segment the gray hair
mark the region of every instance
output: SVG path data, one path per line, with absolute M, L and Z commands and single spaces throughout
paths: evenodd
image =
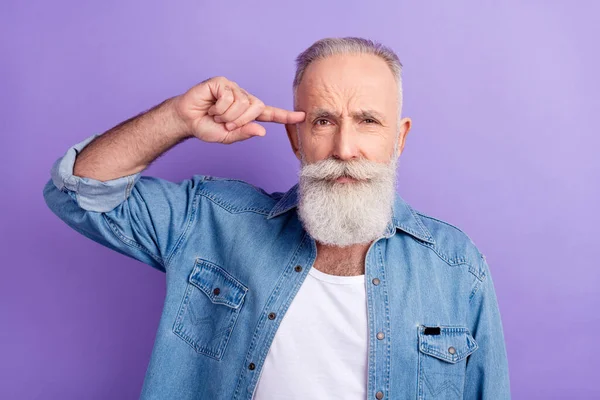
M 368 39 L 357 37 L 345 37 L 343 38 L 325 38 L 317 41 L 299 55 L 296 59 L 296 72 L 293 83 L 294 105 L 296 102 L 296 96 L 297 88 L 301 82 L 304 74 L 309 65 L 314 61 L 335 55 L 344 54 L 371 54 L 379 57 L 387 63 L 397 83 L 398 89 L 398 120 L 400 120 L 403 102 L 402 79 L 402 64 L 394 51 L 380 43 Z

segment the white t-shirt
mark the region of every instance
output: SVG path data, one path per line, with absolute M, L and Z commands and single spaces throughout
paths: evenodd
M 267 356 L 254 393 L 253 400 L 334 399 L 354 400 L 366 398 L 368 335 L 365 284 L 365 276 L 339 276 L 327 274 L 312 267 L 281 322 Z

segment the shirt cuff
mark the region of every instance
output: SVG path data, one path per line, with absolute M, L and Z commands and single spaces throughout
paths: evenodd
M 54 184 L 59 190 L 68 192 L 81 208 L 89 211 L 102 212 L 106 212 L 110 211 L 126 200 L 129 196 L 133 187 L 140 177 L 141 172 L 105 181 L 101 181 L 90 178 L 77 176 L 73 175 L 73 171 L 76 155 L 99 134 L 95 134 L 69 148 L 64 155 L 55 161 L 51 169 L 51 177 Z

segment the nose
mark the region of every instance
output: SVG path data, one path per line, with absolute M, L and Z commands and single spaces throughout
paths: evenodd
M 350 123 L 342 123 L 336 133 L 335 132 L 333 151 L 333 157 L 340 160 L 346 161 L 361 157 L 357 143 L 357 136 Z

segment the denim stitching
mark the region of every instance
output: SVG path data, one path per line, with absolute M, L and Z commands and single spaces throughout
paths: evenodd
M 268 193 L 267 193 L 260 188 L 248 182 L 241 179 L 231 178 L 219 177 L 212 175 L 205 175 L 205 181 L 211 181 L 215 182 L 224 181 L 230 181 L 242 183 L 246 186 L 247 186 L 253 189 L 259 193 L 266 196 L 267 197 L 269 197 Z
M 165 266 L 161 258 L 157 256 L 138 243 L 138 242 L 124 235 L 113 223 L 107 216 L 105 213 L 102 213 L 102 216 L 109 226 L 111 230 L 119 240 L 120 240 L 125 244 L 133 248 L 143 251 L 149 255 L 162 266 L 166 270 Z
M 391 361 L 391 323 L 390 316 L 389 299 L 387 287 L 386 271 L 382 254 L 380 241 L 376 244 L 379 261 L 383 285 L 383 293 L 385 309 L 386 333 L 387 337 L 386 338 L 386 367 L 384 379 L 385 385 L 384 393 L 388 393 L 387 397 L 391 397 L 390 389 Z
M 465 236 L 473 246 L 478 254 L 483 258 L 485 259 L 485 257 L 479 250 L 475 244 L 470 236 L 464 231 L 460 228 L 450 223 L 436 218 L 431 216 L 422 214 L 418 212 L 416 213 L 426 218 L 436 221 L 453 228 L 457 230 Z
M 425 371 L 422 372 L 424 380 L 424 381 L 428 388 L 430 393 L 434 396 L 436 397 L 440 394 L 444 392 L 447 388 L 453 389 L 458 397 L 461 393 L 460 389 L 453 383 L 448 380 L 445 380 L 443 385 L 440 387 L 438 391 L 434 391 L 434 388 L 429 380 Z
M 418 216 L 418 213 L 409 205 L 408 204 L 408 208 L 411 212 L 418 225 L 419 225 L 423 232 L 426 238 L 434 242 L 433 238 L 431 234 L 427 228 L 424 225 L 421 220 Z
M 124 201 L 130 196 L 132 188 L 133 188 L 134 178 L 130 176 L 126 179 L 128 180 L 125 192 L 125 198 L 122 200 Z
M 367 354 L 368 360 L 368 371 L 367 390 L 369 391 L 376 383 L 376 364 L 375 359 L 377 355 L 373 355 L 374 351 L 376 354 L 376 337 L 373 326 L 371 322 L 376 316 L 374 305 L 375 301 L 374 297 L 376 296 L 374 287 L 367 283 L 366 286 L 367 306 L 368 312 L 368 322 L 367 320 L 369 335 Z M 365 275 L 371 271 L 371 268 L 368 268 L 368 257 L 371 247 L 368 248 L 365 258 Z M 370 246 L 376 246 L 375 242 Z
M 421 351 L 427 354 L 437 356 L 448 362 L 456 363 L 462 360 L 479 348 L 478 344 L 473 339 L 467 327 L 456 327 L 440 326 L 446 336 L 465 336 L 467 340 L 466 346 L 466 350 L 456 348 L 457 352 L 455 355 L 449 355 L 438 351 L 435 346 L 428 344 L 424 334 L 424 327 L 420 326 L 419 331 L 420 347 Z
M 198 353 L 206 355 L 219 361 L 222 357 L 236 322 L 239 315 L 239 309 L 233 309 L 230 320 L 226 323 L 227 327 L 220 332 L 230 332 L 223 335 L 217 347 L 217 351 L 213 351 L 207 347 L 200 344 L 191 337 L 184 331 L 184 327 L 182 323 L 183 315 L 188 308 L 189 302 L 189 297 L 193 290 L 196 290 L 192 284 L 188 284 L 185 296 L 183 300 L 180 304 L 176 320 L 172 328 L 173 332 L 180 337 Z M 228 326 L 233 323 L 232 327 Z
M 484 274 L 482 279 L 476 281 L 476 284 L 472 290 L 469 299 L 469 303 L 471 303 L 476 294 L 479 292 L 483 284 L 483 283 L 487 276 Z
M 271 218 L 276 216 L 292 208 L 293 207 L 287 204 L 287 200 L 292 193 L 293 191 L 289 191 L 284 193 L 284 194 L 281 199 L 277 202 L 276 206 L 270 212 L 268 218 Z
M 197 352 L 208 356 L 218 360 L 222 358 L 244 303 L 245 295 L 249 289 L 237 279 L 216 264 L 204 259 L 197 257 L 195 261 L 194 267 L 188 276 L 189 280 L 184 297 L 180 304 L 175 321 L 172 327 L 172 331 L 186 342 Z M 231 305 L 231 315 L 225 326 L 218 334 L 221 335 L 221 339 L 216 347 L 216 351 L 214 351 L 195 340 L 184 331 L 185 328 L 182 322 L 185 311 L 188 309 L 190 296 L 193 290 L 198 290 L 208 297 L 213 304 L 222 304 Z M 210 268 L 217 268 L 216 273 L 232 283 L 236 288 L 244 293 L 239 303 L 235 308 L 232 302 L 215 303 L 206 292 L 203 288 L 195 284 L 195 281 L 191 278 L 202 262 Z
M 216 264 L 204 259 L 197 257 L 195 261 L 195 265 L 190 276 L 190 282 L 205 293 L 213 303 L 218 304 L 225 304 L 233 308 L 238 308 L 241 304 L 248 290 L 248 288 L 232 275 Z M 209 293 L 202 286 L 198 279 L 192 279 L 196 270 L 200 271 L 203 263 L 207 268 L 207 270 L 210 270 L 209 274 L 212 273 L 220 276 L 233 285 L 239 292 L 243 292 L 239 301 L 239 304 L 224 300 L 220 303 L 219 302 L 215 303 Z
M 228 203 L 226 203 L 223 199 L 215 197 L 213 194 L 204 192 L 201 190 L 199 194 L 209 199 L 215 204 L 219 206 L 230 213 L 234 213 L 251 212 L 258 214 L 264 215 L 268 215 L 268 209 L 261 208 L 255 207 L 243 207 L 239 208 L 233 207 Z
M 449 266 L 454 267 L 461 265 L 465 265 L 469 266 L 468 271 L 476 277 L 477 279 L 482 280 L 484 277 L 484 275 L 463 257 L 461 257 L 455 260 L 447 257 L 437 250 L 437 248 L 432 245 L 418 241 L 417 242 L 425 247 L 429 248 L 441 259 L 446 262 Z
M 199 200 L 199 196 L 197 192 L 193 197 L 192 204 L 189 216 L 187 218 L 187 222 L 183 230 L 175 244 L 166 258 L 165 264 L 170 266 L 171 260 L 176 253 L 179 249 L 181 244 L 184 240 L 188 233 L 196 214 L 197 209 Z
M 418 399 L 422 399 L 423 397 L 423 388 L 422 390 L 423 383 L 423 379 L 421 379 L 421 375 L 423 374 L 423 367 L 421 362 L 422 358 L 421 352 L 419 351 L 418 350 L 417 364 L 418 368 L 417 369 L 417 385 Z M 418 339 L 419 341 L 419 336 L 421 327 L 419 325 L 417 328 L 417 346 L 419 346 Z

